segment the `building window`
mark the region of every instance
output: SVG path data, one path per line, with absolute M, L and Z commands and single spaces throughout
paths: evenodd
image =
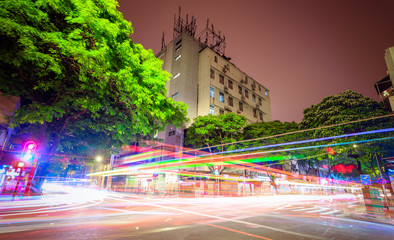
M 222 109 L 220 109 L 219 112 L 220 115 L 224 115 L 224 110 Z
M 219 82 L 222 84 L 224 84 L 224 76 L 223 75 L 219 75 Z
M 248 84 L 248 78 L 249 77 L 245 76 L 245 84 Z
M 175 51 L 179 51 L 182 47 L 182 45 L 178 45 L 180 46 L 176 47 Z
M 218 63 L 218 60 L 217 56 L 214 56 L 214 62 Z
M 214 115 L 214 107 L 215 106 L 211 105 L 210 106 L 209 114 Z
M 234 98 L 230 97 L 228 99 L 228 104 L 231 106 L 233 106 L 233 99 Z
M 256 97 L 253 93 L 252 95 L 252 100 L 255 104 L 256 102 Z
M 260 117 L 260 120 L 263 121 L 263 113 L 261 112 L 259 113 Z
M 215 97 L 214 88 L 213 86 L 210 86 L 210 97 L 214 98 Z
M 243 111 L 243 104 L 240 100 L 239 105 L 239 110 L 242 111 Z
M 261 86 L 259 84 L 258 88 L 259 86 L 259 90 L 261 93 Z
M 175 130 L 169 132 L 169 136 L 171 136 L 175 135 L 176 131 L 175 133 Z
M 231 89 L 233 89 L 233 84 L 232 80 L 228 80 L 228 87 Z
M 214 79 L 215 78 L 215 74 L 213 69 L 210 69 L 210 78 Z
M 179 45 L 182 41 L 182 39 L 181 39 L 175 43 L 177 44 L 175 45 Z
M 256 119 L 257 117 L 257 110 L 255 109 L 253 109 L 253 115 Z
M 178 73 L 172 78 L 174 79 L 180 76 L 180 73 Z
M 174 99 L 178 97 L 178 92 L 172 95 L 172 99 Z
M 224 93 L 220 92 L 219 93 L 219 100 L 220 102 L 224 102 Z
M 248 90 L 246 88 L 245 90 L 245 97 L 248 98 L 249 98 Z
M 268 96 L 268 92 L 269 91 L 265 90 L 265 95 Z
M 238 86 L 238 90 L 239 94 L 243 95 L 242 94 L 242 87 L 240 86 Z
M 181 54 L 179 55 L 174 59 L 177 60 L 181 58 Z
M 261 107 L 262 103 L 262 100 L 259 96 L 259 104 Z

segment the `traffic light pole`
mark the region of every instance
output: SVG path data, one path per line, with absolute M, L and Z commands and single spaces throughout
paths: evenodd
M 18 180 L 15 187 L 13 194 L 13 195 L 12 199 L 13 201 L 16 194 L 20 181 L 23 169 L 23 167 L 18 169 L 20 169 L 19 177 L 18 175 Z
M 28 180 L 23 196 L 29 196 L 31 192 L 31 188 L 32 184 L 33 181 L 36 173 L 37 167 L 38 158 L 38 154 L 37 153 L 33 162 L 32 167 L 29 174 L 28 179 Z

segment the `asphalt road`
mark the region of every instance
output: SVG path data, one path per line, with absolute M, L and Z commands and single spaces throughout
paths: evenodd
M 34 200 L 4 201 L 0 202 L 0 239 L 38 239 L 42 240 L 51 239 L 97 239 L 170 240 L 198 240 L 202 239 L 213 240 L 229 239 L 234 240 L 259 239 L 291 240 L 306 239 L 380 239 L 393 239 L 394 233 L 394 225 L 355 220 L 348 217 L 349 211 L 357 207 L 357 202 L 351 195 L 331 196 L 273 196 L 229 198 L 153 198 L 114 193 L 109 194 L 90 190 L 82 190 L 66 194 L 48 195 L 40 199 Z

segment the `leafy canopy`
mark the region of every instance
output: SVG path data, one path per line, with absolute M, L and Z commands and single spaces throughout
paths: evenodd
M 54 153 L 62 140 L 65 148 L 71 148 L 76 145 L 83 145 L 95 140 L 105 141 L 106 146 L 117 146 L 129 143 L 144 136 L 152 136 L 168 124 L 180 125 L 185 120 L 186 106 L 166 97 L 165 83 L 169 78 L 169 74 L 161 69 L 162 62 L 156 58 L 151 50 L 146 50 L 139 44 L 133 43 L 129 36 L 133 33 L 131 23 L 126 21 L 117 9 L 118 3 L 113 0 L 23 0 L 19 1 L 1 1 L 0 6 L 0 56 L 0 91 L 8 95 L 22 96 L 22 107 L 15 112 L 14 126 L 28 126 L 32 133 L 34 127 L 38 132 L 41 148 Z
M 228 143 L 235 142 L 241 139 L 242 135 L 242 129 L 246 124 L 246 120 L 245 116 L 237 115 L 234 113 L 227 113 L 223 115 L 213 115 L 199 116 L 193 120 L 193 124 L 189 128 L 186 135 L 185 140 L 185 145 L 190 146 L 196 148 L 204 147 L 208 147 L 210 152 L 212 151 L 211 146 L 218 145 Z

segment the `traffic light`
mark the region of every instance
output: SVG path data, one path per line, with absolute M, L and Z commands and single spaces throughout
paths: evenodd
M 29 141 L 27 142 L 26 142 L 23 148 L 22 154 L 21 156 L 21 160 L 28 162 L 34 159 L 35 157 L 36 152 L 37 148 L 37 144 L 33 141 Z

